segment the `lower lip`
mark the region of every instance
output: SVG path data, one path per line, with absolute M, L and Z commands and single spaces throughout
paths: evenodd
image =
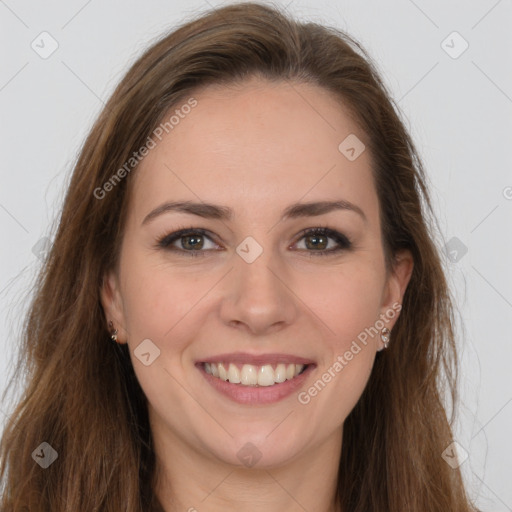
M 206 373 L 203 364 L 196 365 L 206 380 L 219 392 L 236 402 L 242 404 L 254 405 L 275 403 L 289 396 L 301 386 L 314 368 L 315 364 L 309 364 L 305 370 L 299 375 L 282 383 L 277 383 L 271 386 L 246 386 L 239 384 L 230 383 Z

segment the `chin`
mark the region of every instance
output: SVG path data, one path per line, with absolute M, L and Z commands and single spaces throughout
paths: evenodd
M 304 449 L 305 443 L 294 437 L 289 431 L 284 428 L 282 432 L 272 431 L 276 426 L 275 424 L 270 428 L 251 433 L 247 431 L 234 436 L 224 443 L 219 451 L 219 445 L 212 447 L 212 454 L 218 459 L 228 464 L 241 467 L 245 467 L 249 469 L 271 469 L 285 465 L 299 455 Z

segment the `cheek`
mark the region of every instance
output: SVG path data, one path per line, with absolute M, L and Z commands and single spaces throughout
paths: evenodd
M 148 256 L 137 250 L 130 251 L 128 247 L 126 253 L 130 254 L 123 262 L 122 272 L 124 276 L 123 287 L 123 301 L 125 320 L 129 335 L 134 339 L 150 338 L 162 343 L 172 335 L 188 317 L 200 300 L 216 281 L 210 276 L 199 277 L 189 269 L 172 271 L 164 264 L 150 264 Z
M 345 286 L 339 289 L 338 293 L 322 298 L 324 308 L 318 310 L 325 325 L 329 326 L 329 334 L 325 334 L 319 342 L 322 346 L 320 363 L 316 371 L 316 376 L 310 387 L 302 391 L 298 397 L 299 403 L 309 408 L 310 414 L 324 416 L 323 427 L 328 430 L 333 430 L 343 423 L 360 398 L 369 380 L 375 359 L 376 342 L 378 333 L 374 326 L 378 318 L 380 295 L 375 291 L 374 284 L 364 286 L 360 280 L 356 286 L 345 281 Z M 330 411 L 326 415 L 323 411 Z
M 208 282 L 212 279 L 205 279 L 202 286 L 193 286 L 194 276 L 189 273 L 169 272 L 169 268 L 159 265 L 149 265 L 148 258 L 141 254 L 134 254 L 124 261 L 123 303 L 132 363 L 138 380 L 151 405 L 165 415 L 171 415 L 170 404 L 182 403 L 187 400 L 179 383 L 184 381 L 180 362 L 184 352 L 196 334 L 194 330 L 198 324 L 193 321 L 200 305 L 199 301 L 208 289 Z M 153 362 L 146 366 L 143 361 L 138 359 L 137 350 L 142 341 L 150 339 L 160 352 L 151 345 L 149 349 Z
M 347 346 L 362 333 L 374 325 L 379 318 L 382 290 L 382 276 L 378 269 L 370 265 L 348 265 L 332 270 L 322 279 L 304 280 L 302 286 L 303 290 L 298 296 L 309 297 L 305 302 L 323 322 L 331 345 L 337 352 L 344 351 Z

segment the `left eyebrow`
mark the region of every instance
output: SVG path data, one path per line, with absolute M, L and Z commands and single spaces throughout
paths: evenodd
M 303 203 L 295 203 L 286 208 L 282 217 L 282 221 L 289 218 L 295 218 L 311 216 L 318 216 L 337 210 L 343 210 L 352 211 L 360 215 L 366 223 L 368 221 L 363 210 L 358 206 L 346 200 L 339 200 L 337 201 L 326 201 Z
M 151 211 L 144 219 L 142 223 L 143 225 L 158 216 L 165 213 L 173 211 L 192 214 L 204 218 L 227 220 L 231 220 L 233 216 L 233 210 L 229 207 L 206 203 L 200 203 L 188 201 L 181 202 L 166 202 Z M 365 222 L 367 222 L 367 218 L 363 210 L 355 204 L 345 200 L 340 200 L 336 201 L 323 201 L 304 203 L 295 203 L 287 207 L 284 211 L 282 216 L 282 220 L 321 215 L 337 210 L 353 211 L 362 217 Z

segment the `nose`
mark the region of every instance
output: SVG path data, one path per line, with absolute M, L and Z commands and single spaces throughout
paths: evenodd
M 234 258 L 234 267 L 227 277 L 220 313 L 222 321 L 227 325 L 245 330 L 255 335 L 262 335 L 278 331 L 293 323 L 298 314 L 297 298 L 294 294 L 289 282 L 290 280 L 284 266 L 279 264 L 277 258 L 273 258 L 269 251 L 263 251 L 262 255 L 250 264 L 235 254 Z

